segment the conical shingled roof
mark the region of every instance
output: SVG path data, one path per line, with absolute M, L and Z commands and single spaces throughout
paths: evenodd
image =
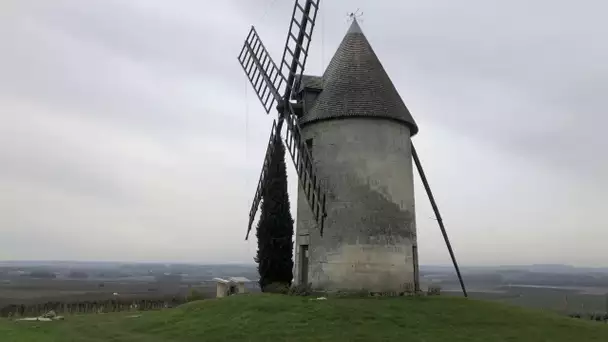
M 409 126 L 412 136 L 418 132 L 418 127 L 362 31 L 355 18 L 323 75 L 323 89 L 317 98 L 314 105 L 300 120 L 300 124 L 304 125 L 321 120 L 348 117 L 382 117 L 400 121 Z

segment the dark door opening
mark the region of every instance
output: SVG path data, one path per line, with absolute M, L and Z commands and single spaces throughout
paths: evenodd
M 237 293 L 237 286 L 235 285 L 230 285 L 230 286 L 228 290 L 228 296 L 233 295 Z
M 420 291 L 419 276 L 418 253 L 416 244 L 415 243 L 412 247 L 413 258 L 414 276 L 414 289 L 415 293 Z
M 309 284 L 308 283 L 308 272 L 309 258 L 309 254 L 308 245 L 301 245 L 300 248 L 301 269 L 300 272 L 300 284 L 305 285 Z

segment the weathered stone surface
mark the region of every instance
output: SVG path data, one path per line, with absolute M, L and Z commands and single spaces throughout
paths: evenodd
M 416 232 L 412 164 L 410 146 L 410 133 L 407 125 L 393 120 L 369 118 L 350 118 L 335 120 L 321 121 L 305 126 L 302 131 L 305 139 L 313 139 L 312 153 L 314 164 L 323 185 L 328 192 L 327 207 L 328 214 L 323 238 L 319 234 L 301 187 L 298 198 L 297 245 L 309 243 L 309 263 L 308 280 L 314 287 L 328 290 L 347 289 L 367 289 L 371 291 L 402 291 L 406 285 L 414 282 L 415 272 L 415 260 L 413 256 L 413 247 L 416 243 Z M 300 281 L 300 271 L 297 266 L 294 273 L 296 283 Z M 299 248 L 296 248 L 296 265 L 300 264 Z
M 312 155 L 317 175 L 327 193 L 327 217 L 323 237 L 321 237 L 302 189 L 299 188 L 294 276 L 295 283 L 300 283 L 302 275 L 302 252 L 299 245 L 308 245 L 307 278 L 314 288 L 326 290 L 368 290 L 374 292 L 401 292 L 411 288 L 417 281 L 416 229 L 410 137 L 418 132 L 418 127 L 355 19 L 322 77 L 304 76 L 294 97 L 303 104 L 304 112 L 299 121 L 304 139 L 312 139 Z

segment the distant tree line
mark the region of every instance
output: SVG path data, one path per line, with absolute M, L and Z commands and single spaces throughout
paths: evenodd
M 573 313 L 568 315 L 569 317 L 574 318 L 590 320 L 594 320 L 595 321 L 608 323 L 608 313 Z
M 89 277 L 88 273 L 87 273 L 83 271 L 71 271 L 68 276 L 69 278 L 76 279 L 86 279 Z

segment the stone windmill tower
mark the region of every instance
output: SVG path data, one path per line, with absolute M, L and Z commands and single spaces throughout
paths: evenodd
M 327 192 L 325 234 L 321 236 L 300 188 L 298 207 L 296 239 L 295 280 L 323 288 L 336 289 L 354 287 L 380 291 L 402 291 L 406 283 L 415 286 L 418 282 L 418 266 L 412 161 L 410 137 L 418 132 L 418 127 L 362 31 L 355 17 L 322 77 L 303 76 L 294 96 L 295 100 L 302 102 L 304 110 L 299 122 L 318 174 Z
M 267 112 L 277 103 L 278 119 L 273 126 L 264 165 L 250 214 L 248 233 L 253 222 L 265 183 L 266 166 L 272 151 L 272 140 L 281 134 L 282 123 L 287 122 L 285 143 L 294 163 L 300 183 L 298 195 L 295 248 L 294 281 L 299 284 L 311 284 L 313 288 L 328 290 L 351 290 L 366 289 L 377 292 L 400 292 L 408 288 L 419 288 L 419 273 L 413 181 L 413 159 L 426 188 L 465 295 L 466 291 L 446 233 L 411 139 L 418 131 L 418 127 L 383 67 L 354 16 L 350 27 L 322 76 L 303 75 L 319 0 L 296 1 L 281 67 L 277 67 L 266 51 L 253 27 L 238 58 Z

